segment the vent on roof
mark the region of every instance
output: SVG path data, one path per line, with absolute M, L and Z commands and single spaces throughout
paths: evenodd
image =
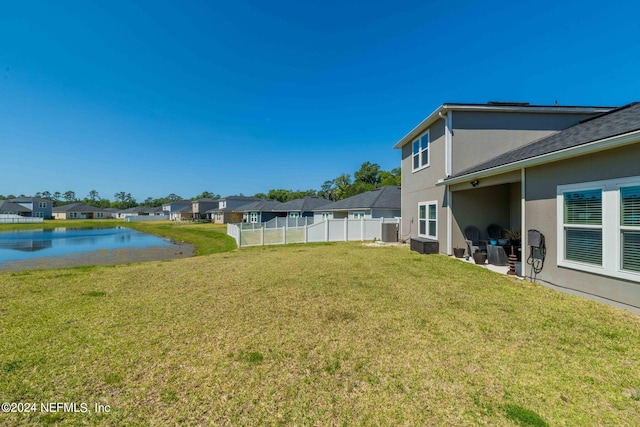
M 528 106 L 531 104 L 528 102 L 509 102 L 495 101 L 491 101 L 487 103 L 489 104 L 487 105 L 500 106 Z

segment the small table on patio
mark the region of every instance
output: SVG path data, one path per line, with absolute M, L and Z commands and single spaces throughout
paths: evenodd
M 508 265 L 508 258 L 506 252 L 502 246 L 494 245 L 487 245 L 487 254 L 488 252 L 487 261 L 489 263 L 498 266 L 504 266 Z

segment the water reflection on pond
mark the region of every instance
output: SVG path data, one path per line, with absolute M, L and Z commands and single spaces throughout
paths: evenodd
M 171 244 L 168 240 L 152 235 L 123 227 L 115 228 L 77 229 L 66 228 L 18 230 L 0 232 L 0 269 L 2 262 L 53 256 L 62 256 L 70 254 L 75 254 L 104 249 L 109 250 L 127 248 L 140 248 L 152 246 L 163 246 Z

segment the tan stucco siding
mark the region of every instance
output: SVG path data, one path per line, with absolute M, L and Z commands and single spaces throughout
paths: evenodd
M 406 144 L 402 149 L 402 238 L 407 239 L 418 236 L 418 204 L 422 202 L 438 201 L 437 222 L 437 233 L 441 252 L 446 251 L 446 234 L 447 230 L 446 211 L 444 204 L 446 189 L 442 187 L 436 187 L 437 181 L 445 177 L 445 149 L 444 120 L 439 120 L 429 128 L 430 136 L 429 154 L 430 158 L 429 166 L 415 172 L 412 171 L 412 143 Z
M 587 115 L 567 114 L 552 114 L 469 112 L 454 112 L 453 119 L 452 168 L 454 174 L 465 169 L 490 159 L 496 156 L 569 127 L 588 117 Z
M 556 198 L 558 185 L 562 185 L 630 177 L 640 176 L 640 164 L 637 160 L 640 156 L 640 144 L 636 145 L 579 157 L 574 159 L 551 163 L 526 170 L 526 200 L 525 212 L 527 229 L 537 229 L 545 235 L 547 252 L 543 271 L 537 276 L 542 280 L 561 287 L 566 291 L 592 297 L 606 299 L 609 303 L 614 302 L 640 307 L 640 283 L 616 278 L 605 275 L 598 275 L 564 267 L 559 267 L 557 263 L 558 250 L 557 227 L 558 223 Z M 528 256 L 529 249 L 525 248 Z

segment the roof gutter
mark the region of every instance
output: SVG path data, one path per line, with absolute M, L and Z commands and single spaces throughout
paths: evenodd
M 574 147 L 572 147 L 526 159 L 467 174 L 448 179 L 442 179 L 437 182 L 436 186 L 459 184 L 472 180 L 501 174 L 524 168 L 535 166 L 542 164 L 571 158 L 606 150 L 621 147 L 635 143 L 640 142 L 640 130 L 628 133 L 611 137 Z

